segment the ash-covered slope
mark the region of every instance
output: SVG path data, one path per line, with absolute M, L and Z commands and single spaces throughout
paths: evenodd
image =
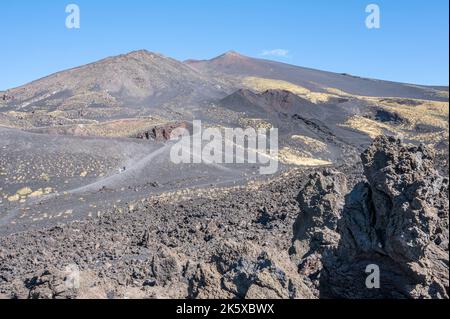
M 141 50 L 103 60 L 76 68 L 60 72 L 8 91 L 4 93 L 6 105 L 13 109 L 24 111 L 29 111 L 35 109 L 67 109 L 88 107 L 141 106 L 156 106 L 182 96 L 185 101 L 203 99 L 216 96 L 217 90 L 212 81 L 195 70 L 180 62 L 156 53 Z
M 239 112 L 246 112 L 252 114 L 261 116 L 265 114 L 273 114 L 277 113 L 294 114 L 302 111 L 318 115 L 317 107 L 313 103 L 294 94 L 286 90 L 268 90 L 259 94 L 247 89 L 241 89 L 221 100 L 220 104 L 233 110 Z
M 277 62 L 246 57 L 235 52 L 229 52 L 211 60 L 201 61 L 189 60 L 184 63 L 156 53 L 141 50 L 105 59 L 72 69 L 59 72 L 20 87 L 0 92 L 0 107 L 1 111 L 63 110 L 80 109 L 88 107 L 144 107 L 159 106 L 171 102 L 178 106 L 193 103 L 209 101 L 215 98 L 222 98 L 234 90 L 249 87 L 241 81 L 247 77 L 266 80 L 265 85 L 271 85 L 267 80 L 275 81 L 280 80 L 301 89 L 319 93 L 329 93 L 332 89 L 355 95 L 428 99 L 439 101 L 448 101 L 448 88 L 419 86 L 368 79 L 299 67 Z
M 371 142 L 364 133 L 344 129 L 339 125 L 356 112 L 361 113 L 368 109 L 363 105 L 350 105 L 345 102 L 331 101 L 324 103 L 315 104 L 308 100 L 286 90 L 271 89 L 260 93 L 256 93 L 250 90 L 245 89 L 241 89 L 219 101 L 218 105 L 236 112 L 244 114 L 248 117 L 256 119 L 262 119 L 271 123 L 274 127 L 278 128 L 281 135 L 288 139 L 292 136 L 298 134 L 318 139 L 332 148 L 336 147 L 341 150 L 349 146 L 346 144 L 357 145 Z
M 354 95 L 395 97 L 425 99 L 441 100 L 445 101 L 447 97 L 441 95 L 441 91 L 446 89 L 398 83 L 358 77 L 346 74 L 341 74 L 311 69 L 268 60 L 259 59 L 248 57 L 232 51 L 230 51 L 218 57 L 208 60 L 189 60 L 184 62 L 204 74 L 222 74 L 234 76 L 245 77 L 249 76 L 267 78 L 286 81 L 303 87 L 313 91 L 319 91 L 329 88 L 338 89 Z M 448 87 L 446 90 L 448 95 Z

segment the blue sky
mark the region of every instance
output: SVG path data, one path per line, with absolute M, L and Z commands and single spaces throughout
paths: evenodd
M 202 59 L 211 58 L 231 49 L 250 56 L 268 58 L 302 66 L 375 78 L 411 83 L 435 85 L 448 85 L 449 69 L 448 17 L 449 11 L 447 0 L 252 0 L 109 0 L 42 0 L 38 1 L 20 0 L 5 0 L 0 3 L 0 90 L 14 87 L 58 71 L 91 62 L 109 56 L 124 53 L 138 49 L 147 49 L 181 60 L 191 58 Z M 77 30 L 65 28 L 65 6 L 71 3 L 79 5 L 81 12 L 81 28 Z M 381 10 L 381 29 L 367 29 L 365 25 L 366 14 L 365 9 L 369 3 L 377 3 Z

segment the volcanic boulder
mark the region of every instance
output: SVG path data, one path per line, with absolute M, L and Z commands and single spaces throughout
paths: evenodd
M 37 275 L 25 281 L 25 285 L 28 290 L 29 288 L 29 299 L 75 299 L 77 296 L 77 287 L 71 283 L 66 273 L 53 268 L 50 270 L 46 270 L 41 272 Z
M 449 279 L 448 226 L 448 179 L 441 177 L 433 167 L 434 155 L 432 150 L 424 146 L 404 146 L 399 140 L 389 137 L 379 137 L 361 156 L 367 182 L 359 183 L 347 197 L 338 229 L 341 237 L 338 248 L 323 258 L 324 270 L 321 275 L 321 294 L 325 297 L 367 298 L 448 298 Z M 365 285 L 368 274 L 364 271 L 368 265 L 377 265 L 380 270 L 380 288 L 371 290 Z
M 344 204 L 347 191 L 347 181 L 344 174 L 331 169 L 326 169 L 322 172 L 315 172 L 309 176 L 309 181 L 302 190 L 298 196 L 298 200 L 300 207 L 300 213 L 297 218 L 294 225 L 294 235 L 290 252 L 291 258 L 295 260 L 300 274 L 307 277 L 311 282 L 311 287 L 317 287 L 320 274 L 322 267 L 322 254 L 333 247 L 336 248 L 339 241 L 339 235 L 337 232 L 337 226 Z M 314 293 L 318 295 L 318 291 L 314 289 Z
M 312 298 L 313 296 L 293 266 L 285 252 L 275 251 L 268 247 L 263 247 L 246 242 L 240 243 L 229 239 L 218 246 L 209 263 L 199 265 L 190 280 L 190 298 L 231 298 L 264 299 Z

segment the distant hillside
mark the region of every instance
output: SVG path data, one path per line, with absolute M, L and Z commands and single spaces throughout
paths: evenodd
M 408 98 L 427 99 L 443 101 L 448 100 L 448 89 L 428 87 L 377 80 L 358 77 L 346 74 L 339 74 L 295 66 L 278 62 L 247 57 L 239 54 L 233 51 L 230 51 L 220 56 L 210 60 L 200 60 L 202 61 L 190 60 L 184 62 L 202 73 L 209 75 L 218 74 L 223 74 L 242 77 L 260 77 L 286 81 L 313 91 L 324 91 L 330 88 L 341 90 L 349 94 L 380 97 L 383 96 Z

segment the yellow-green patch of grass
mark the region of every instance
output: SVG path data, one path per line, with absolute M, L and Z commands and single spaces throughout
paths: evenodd
M 288 147 L 284 147 L 284 148 L 280 150 L 278 155 L 279 159 L 282 163 L 287 164 L 301 166 L 306 166 L 310 167 L 331 165 L 332 162 L 318 158 L 310 157 L 306 155 L 301 152 Z
M 270 89 L 274 89 L 285 90 L 297 95 L 310 101 L 315 104 L 328 102 L 332 95 L 330 94 L 318 92 L 314 92 L 306 88 L 292 83 L 287 81 L 266 78 L 254 77 L 245 77 L 242 82 L 245 86 L 251 89 L 259 92 L 263 92 Z
M 379 136 L 387 134 L 385 132 L 393 133 L 397 133 L 397 130 L 393 127 L 384 123 L 381 123 L 377 121 L 360 116 L 353 116 L 347 120 L 344 124 L 341 124 L 341 126 L 353 129 L 366 134 L 373 139 Z
M 274 126 L 272 124 L 262 119 L 252 118 L 240 118 L 239 120 L 239 124 L 245 128 L 249 128 L 250 127 L 256 129 L 270 129 Z
M 449 118 L 449 104 L 446 102 L 431 101 L 423 100 L 411 100 L 415 105 L 400 103 L 400 100 L 396 99 L 389 99 L 371 98 L 370 100 L 376 105 L 390 112 L 394 112 L 408 120 L 410 129 L 418 124 L 428 125 L 448 130 Z
M 323 142 L 313 138 L 302 135 L 293 135 L 291 138 L 296 141 L 299 141 L 315 150 L 320 151 L 326 151 L 327 149 L 327 144 Z

